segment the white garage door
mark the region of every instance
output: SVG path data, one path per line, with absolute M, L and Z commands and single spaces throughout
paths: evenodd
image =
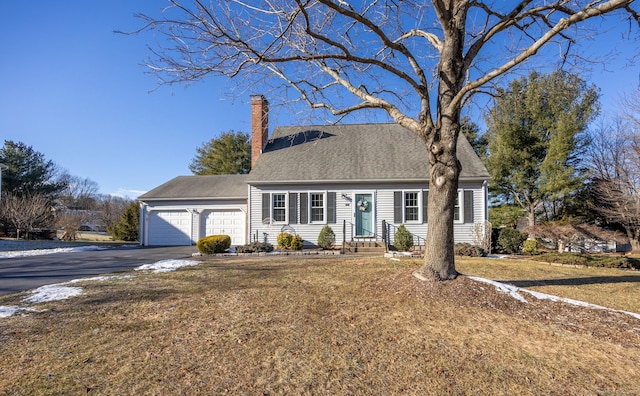
M 205 235 L 229 235 L 233 246 L 236 246 L 245 244 L 245 236 L 246 220 L 244 212 L 240 210 L 214 210 L 204 212 L 205 220 Z
M 149 245 L 161 246 L 192 245 L 191 236 L 191 214 L 183 210 L 174 210 L 172 211 L 153 211 L 150 213 L 148 229 L 149 231 Z

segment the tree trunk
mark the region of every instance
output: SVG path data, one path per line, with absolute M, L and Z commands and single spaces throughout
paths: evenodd
M 558 239 L 557 243 L 558 249 L 558 253 L 562 253 L 564 252 L 566 247 L 565 243 L 562 239 Z
M 435 3 L 436 12 L 442 23 L 444 35 L 438 68 L 438 88 L 437 121 L 430 129 L 424 119 L 425 125 L 423 136 L 428 152 L 430 168 L 428 207 L 428 223 L 424 265 L 414 273 L 415 277 L 424 280 L 429 279 L 441 281 L 455 279 L 459 273 L 455 270 L 454 253 L 454 215 L 459 176 L 461 169 L 460 163 L 457 158 L 457 141 L 460 130 L 461 103 L 456 98 L 465 83 L 466 69 L 463 55 L 464 47 L 466 16 L 469 3 L 461 1 Z
M 535 206 L 533 205 L 529 205 L 528 212 L 528 226 L 531 227 L 535 226 Z
M 458 178 L 460 168 L 455 153 L 450 152 L 445 155 L 431 156 L 441 160 L 431 166 L 428 202 L 428 225 L 425 252 L 425 264 L 414 274 L 418 279 L 450 280 L 455 278 L 458 274 L 455 268 L 454 253 L 454 216 L 455 204 L 457 196 Z M 436 142 L 432 146 L 437 146 Z

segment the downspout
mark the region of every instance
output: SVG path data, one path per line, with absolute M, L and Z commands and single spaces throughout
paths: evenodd
M 146 215 L 146 206 L 143 202 L 139 201 L 139 217 L 140 221 L 139 228 L 139 245 L 144 246 L 148 243 L 147 238 L 146 226 L 147 222 Z
M 485 180 L 482 185 L 483 189 L 484 199 L 484 221 L 487 222 L 488 220 L 488 182 L 489 181 Z
M 251 239 L 252 232 L 251 225 L 251 186 L 249 183 L 247 186 L 247 204 L 245 217 L 246 221 L 245 234 L 245 244 L 249 244 L 252 242 Z

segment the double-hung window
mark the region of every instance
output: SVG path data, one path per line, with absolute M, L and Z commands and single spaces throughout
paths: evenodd
M 405 222 L 420 222 L 420 215 L 419 192 L 404 192 L 404 218 Z
M 463 193 L 462 190 L 458 190 L 458 194 L 456 197 L 456 205 L 454 206 L 453 217 L 453 221 L 460 223 L 464 222 L 464 216 L 462 212 L 462 210 L 463 206 L 471 202 L 464 203 Z
M 286 222 L 286 194 L 282 193 L 273 193 L 272 196 L 272 217 L 275 222 Z
M 311 211 L 310 216 L 311 222 L 325 222 L 325 193 L 310 193 L 310 209 Z

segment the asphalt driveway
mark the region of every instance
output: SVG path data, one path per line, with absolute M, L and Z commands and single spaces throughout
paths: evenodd
M 144 264 L 149 264 L 168 259 L 190 259 L 197 250 L 196 246 L 178 246 L 174 247 L 132 247 L 110 248 L 105 250 L 59 253 L 37 256 L 0 259 L 0 295 L 8 294 L 33 289 L 45 285 L 63 282 L 75 279 L 128 270 Z

